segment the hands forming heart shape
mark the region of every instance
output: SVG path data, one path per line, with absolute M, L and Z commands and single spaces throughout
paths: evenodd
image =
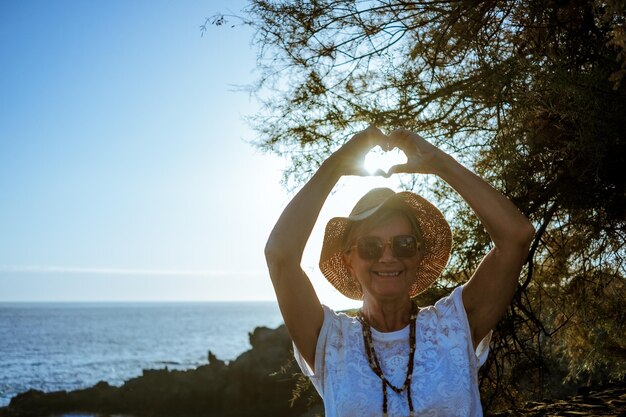
M 338 156 L 343 162 L 344 174 L 351 175 L 379 175 L 387 177 L 396 173 L 431 173 L 435 172 L 445 153 L 417 134 L 404 129 L 393 130 L 388 136 L 373 125 L 356 134 L 337 151 Z
M 394 148 L 388 151 L 384 151 L 381 146 L 376 146 L 367 153 L 364 159 L 363 166 L 372 176 L 378 172 L 382 172 L 387 175 L 388 175 L 390 168 L 395 165 L 406 164 L 408 159 L 405 153 L 398 148 Z

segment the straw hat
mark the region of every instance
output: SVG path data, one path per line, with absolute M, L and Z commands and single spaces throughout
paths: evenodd
M 344 251 L 346 234 L 351 224 L 365 219 L 383 208 L 403 206 L 413 213 L 420 228 L 425 251 L 423 258 L 418 266 L 414 284 L 410 287 L 409 296 L 413 297 L 430 287 L 441 273 L 448 261 L 452 243 L 452 233 L 449 225 L 440 211 L 433 205 L 422 197 L 412 192 L 402 192 L 396 193 L 392 190 L 387 188 L 376 188 L 371 190 L 359 200 L 348 217 L 336 217 L 331 219 L 326 226 L 319 267 L 324 275 L 335 288 L 348 298 L 359 300 L 363 298 L 363 294 L 359 284 L 351 275 L 342 258 Z

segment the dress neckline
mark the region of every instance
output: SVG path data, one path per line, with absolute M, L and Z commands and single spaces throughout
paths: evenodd
M 372 338 L 377 341 L 393 341 L 401 339 L 403 340 L 407 340 L 409 333 L 409 324 L 401 329 L 395 331 L 389 332 L 385 332 L 379 331 L 373 327 L 371 327 Z M 422 309 L 418 307 L 416 322 L 416 328 L 417 326 L 417 322 L 419 321 L 420 313 Z

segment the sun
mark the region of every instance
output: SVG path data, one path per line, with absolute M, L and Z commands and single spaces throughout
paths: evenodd
M 407 163 L 407 157 L 400 149 L 396 148 L 387 152 L 383 151 L 380 146 L 376 146 L 365 156 L 363 165 L 368 172 L 372 174 L 380 169 L 386 172 L 393 166 L 399 164 Z

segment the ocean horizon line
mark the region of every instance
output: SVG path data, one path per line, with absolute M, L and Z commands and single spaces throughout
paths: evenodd
M 209 303 L 214 304 L 245 304 L 256 303 L 277 304 L 277 300 L 265 299 L 226 299 L 228 300 L 218 299 L 212 300 L 207 300 L 0 300 L 0 305 L 17 304 L 25 305 L 26 304 L 205 304 Z

